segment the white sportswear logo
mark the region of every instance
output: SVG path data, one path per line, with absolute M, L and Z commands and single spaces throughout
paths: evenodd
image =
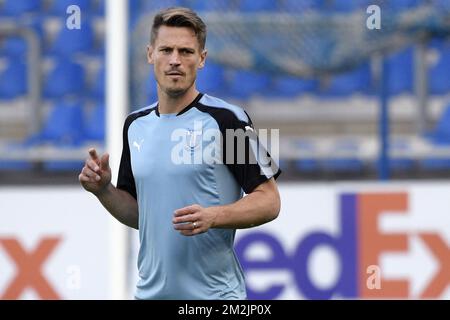
M 145 139 L 141 139 L 141 142 L 140 140 L 139 144 L 135 141 L 133 142 L 133 146 L 137 148 L 138 152 L 140 152 L 140 149 L 144 140 Z

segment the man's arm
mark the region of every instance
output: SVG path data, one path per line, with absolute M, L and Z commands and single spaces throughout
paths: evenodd
M 120 222 L 134 229 L 138 229 L 138 208 L 137 201 L 127 192 L 123 190 L 116 188 L 112 184 L 108 184 L 108 185 L 102 193 L 95 194 L 104 207 L 109 211 L 111 215 L 117 219 Z
M 109 155 L 105 154 L 99 159 L 95 150 L 90 148 L 89 152 L 90 156 L 87 160 L 79 176 L 79 181 L 86 190 L 94 194 L 108 211 L 120 222 L 132 228 L 138 229 L 138 207 L 136 199 L 127 192 L 114 187 L 111 183 L 111 169 L 109 165 Z
M 249 228 L 263 224 L 275 219 L 278 215 L 280 210 L 280 198 L 277 186 L 275 180 L 271 178 L 257 187 L 245 197 L 229 205 L 204 208 L 199 205 L 194 205 L 176 210 L 173 220 L 174 228 L 184 235 L 194 235 L 205 232 L 210 228 L 225 228 L 236 229 Z

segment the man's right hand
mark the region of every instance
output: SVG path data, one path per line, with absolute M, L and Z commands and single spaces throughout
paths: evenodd
M 79 180 L 84 189 L 96 195 L 104 191 L 111 182 L 111 169 L 109 165 L 109 154 L 104 154 L 100 159 L 98 156 L 95 149 L 91 148 L 89 152 L 90 157 L 87 159 L 85 164 L 79 176 Z

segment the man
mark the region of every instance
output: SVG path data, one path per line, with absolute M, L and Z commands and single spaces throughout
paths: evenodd
M 171 8 L 156 14 L 152 27 L 150 44 L 147 49 L 148 63 L 153 64 L 158 93 L 158 102 L 129 115 L 125 122 L 123 134 L 123 147 L 117 187 L 111 185 L 111 171 L 106 154 L 99 158 L 94 149 L 89 150 L 90 156 L 78 177 L 84 188 L 96 195 L 105 208 L 118 220 L 128 226 L 139 229 L 140 245 L 138 260 L 139 278 L 135 297 L 139 299 L 246 299 L 243 273 L 233 249 L 235 229 L 252 227 L 271 221 L 277 217 L 280 209 L 280 200 L 278 190 L 274 179 L 281 173 L 276 166 L 263 166 L 255 160 L 259 160 L 254 143 L 258 143 L 251 121 L 243 109 L 197 91 L 195 84 L 197 69 L 204 67 L 207 52 L 205 48 L 206 27 L 201 19 L 191 10 L 184 8 Z M 245 143 L 231 143 L 239 136 L 228 138 L 229 130 L 247 133 Z M 243 152 L 247 152 L 244 161 L 238 161 Z M 205 136 L 217 136 L 217 131 L 221 139 L 212 139 Z M 243 190 L 248 195 L 242 198 Z

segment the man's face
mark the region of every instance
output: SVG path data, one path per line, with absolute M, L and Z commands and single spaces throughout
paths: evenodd
M 160 89 L 170 97 L 180 96 L 186 92 L 194 85 L 198 68 L 203 68 L 206 56 L 206 50 L 201 51 L 197 38 L 193 30 L 186 27 L 177 27 L 161 26 L 158 31 L 154 44 L 148 47 L 148 62 L 154 65 L 155 77 Z

